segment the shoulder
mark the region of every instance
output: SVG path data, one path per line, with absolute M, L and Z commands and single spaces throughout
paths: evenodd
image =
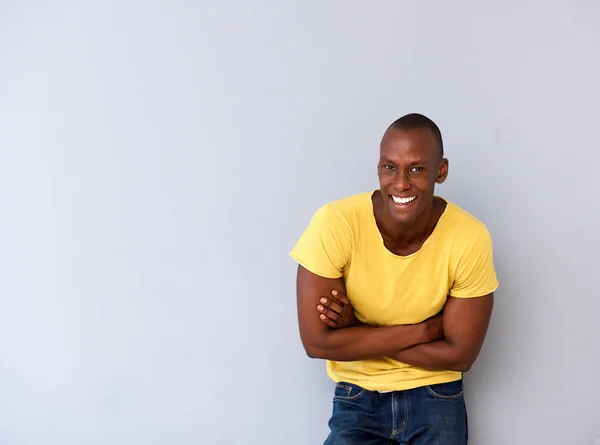
M 454 203 L 449 203 L 447 218 L 445 225 L 445 235 L 452 240 L 448 244 L 450 248 L 450 268 L 453 278 L 453 283 L 449 292 L 451 296 L 458 298 L 468 298 L 491 294 L 498 286 L 498 281 L 495 270 L 493 258 L 493 244 L 489 230 L 483 221 Z
M 361 215 L 366 215 L 364 208 L 369 208 L 370 194 L 358 194 L 324 204 L 314 212 L 310 222 L 293 249 L 291 255 L 296 261 L 307 269 L 318 275 L 330 278 L 338 278 L 350 260 L 354 247 L 357 231 L 357 222 L 360 223 Z
M 365 192 L 352 195 L 326 203 L 319 208 L 314 215 L 321 220 L 326 219 L 342 221 L 353 227 L 361 221 L 366 216 L 372 212 L 371 198 L 372 192 Z
M 459 241 L 465 242 L 467 244 L 471 244 L 476 242 L 482 238 L 491 239 L 489 231 L 485 223 L 477 217 L 457 204 L 445 199 L 447 206 L 444 215 L 446 231 Z

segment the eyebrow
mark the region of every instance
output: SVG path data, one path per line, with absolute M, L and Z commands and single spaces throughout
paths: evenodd
M 418 159 L 409 163 L 408 165 L 426 164 L 427 164 L 427 161 L 423 159 Z M 394 161 L 386 157 L 382 157 L 381 156 L 380 161 L 386 162 L 392 164 L 396 164 Z

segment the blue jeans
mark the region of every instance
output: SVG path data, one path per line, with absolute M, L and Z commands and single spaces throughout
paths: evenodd
M 432 385 L 409 390 L 386 393 L 371 392 L 352 384 L 341 382 L 336 385 L 333 403 L 333 412 L 329 424 L 331 432 L 324 445 L 388 445 L 392 444 L 413 445 L 466 445 L 468 437 L 467 417 L 462 379 L 454 382 Z

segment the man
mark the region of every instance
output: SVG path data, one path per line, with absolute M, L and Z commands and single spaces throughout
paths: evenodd
M 493 293 L 498 285 L 492 257 L 492 240 L 485 225 L 455 204 L 434 194 L 435 185 L 443 183 L 448 175 L 448 160 L 444 157 L 442 136 L 436 124 L 424 115 L 410 114 L 395 121 L 386 131 L 381 141 L 378 167 L 379 189 L 345 198 L 323 206 L 315 213 L 290 255 L 298 262 L 297 299 L 300 335 L 307 354 L 314 358 L 327 359 L 327 374 L 336 382 L 329 436 L 325 445 L 357 444 L 462 445 L 467 443 L 467 417 L 463 395 L 462 374 L 470 369 L 483 344 L 493 306 Z

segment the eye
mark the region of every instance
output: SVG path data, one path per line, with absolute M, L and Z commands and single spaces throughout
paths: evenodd
M 381 167 L 385 170 L 387 170 L 391 171 L 395 170 L 395 167 L 391 165 L 387 164 L 385 165 L 384 165 Z
M 410 172 L 413 173 L 418 173 L 423 171 L 425 169 L 422 167 L 414 167 L 410 169 Z

